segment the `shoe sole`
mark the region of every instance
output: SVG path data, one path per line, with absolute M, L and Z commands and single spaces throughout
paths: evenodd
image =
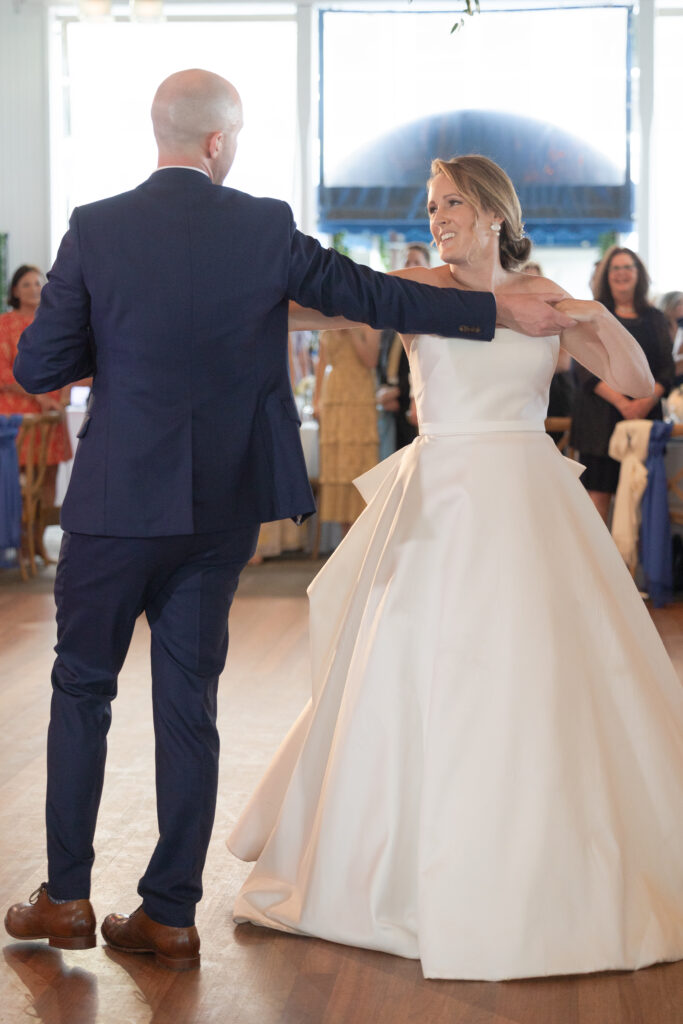
M 191 958 L 181 959 L 168 957 L 156 951 L 155 956 L 155 962 L 167 969 L 175 971 L 186 971 L 200 968 L 200 955 Z
M 51 936 L 45 933 L 37 935 L 20 935 L 13 932 L 5 925 L 6 930 L 11 937 L 20 941 L 34 941 L 47 939 L 50 947 L 68 950 L 75 950 L 88 949 L 96 947 L 97 941 L 95 935 L 76 937 L 67 937 Z
M 68 950 L 75 950 L 95 948 L 97 944 L 96 935 L 91 936 L 64 938 L 62 937 L 48 936 L 48 943 L 51 947 Z
M 199 968 L 200 964 L 200 953 L 194 957 L 186 958 L 171 957 L 151 948 L 145 947 L 138 948 L 126 947 L 117 944 L 107 937 L 103 930 L 102 932 L 103 936 L 107 944 L 112 950 L 122 953 L 128 953 L 138 955 L 142 954 L 153 955 L 157 964 L 170 970 L 177 971 L 186 971 Z

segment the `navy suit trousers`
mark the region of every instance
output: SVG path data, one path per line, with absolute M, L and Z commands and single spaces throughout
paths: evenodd
M 111 703 L 117 692 L 117 678 L 127 654 L 137 617 L 145 611 L 151 631 L 151 663 L 159 839 L 138 889 L 147 915 L 162 924 L 185 927 L 194 923 L 195 906 L 202 894 L 201 878 L 214 818 L 218 775 L 219 741 L 216 725 L 218 679 L 225 665 L 228 643 L 228 615 L 241 571 L 256 547 L 258 525 L 227 532 L 150 538 L 113 538 L 72 533 L 64 535 L 55 585 L 58 631 L 48 743 L 47 805 L 48 889 L 54 899 L 76 899 L 89 897 L 95 827 L 103 784 Z

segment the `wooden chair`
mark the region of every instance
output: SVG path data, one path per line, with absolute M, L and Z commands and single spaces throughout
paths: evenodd
M 547 433 L 556 433 L 561 435 L 555 442 L 559 450 L 570 457 L 574 457 L 575 453 L 569 446 L 569 441 L 572 421 L 570 417 L 548 417 L 545 421 L 545 428 Z
M 22 500 L 22 541 L 19 553 L 19 566 L 22 579 L 28 580 L 29 573 L 36 576 L 37 570 L 35 558 L 37 552 L 43 559 L 47 560 L 40 540 L 36 551 L 36 533 L 42 522 L 41 514 L 42 504 L 41 494 L 45 476 L 49 446 L 54 431 L 64 415 L 56 410 L 39 414 L 24 414 L 16 441 L 18 453 L 25 452 L 25 464 L 20 467 L 20 481 Z

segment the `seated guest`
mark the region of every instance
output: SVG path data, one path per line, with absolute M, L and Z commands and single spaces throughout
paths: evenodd
M 683 383 L 683 291 L 673 291 L 663 294 L 658 303 L 658 307 L 666 317 L 672 342 L 672 352 L 675 363 L 676 375 L 675 382 L 677 386 Z
M 663 312 L 667 320 L 671 337 L 673 342 L 681 328 L 683 320 L 683 292 L 679 291 L 671 291 L 662 295 L 657 304 L 659 309 Z
M 33 320 L 39 305 L 44 278 L 40 270 L 34 266 L 22 265 L 15 271 L 10 284 L 7 303 L 12 309 L 0 316 L 0 414 L 29 413 L 35 414 L 63 408 L 61 392 L 55 391 L 34 396 L 27 394 L 14 378 L 13 368 L 20 336 L 24 330 Z M 47 455 L 47 465 L 41 502 L 46 508 L 54 505 L 58 463 L 71 459 L 71 450 L 65 423 L 59 423 L 53 432 Z M 26 453 L 24 449 L 19 456 L 20 465 L 26 465 Z M 36 538 L 40 549 L 42 538 Z

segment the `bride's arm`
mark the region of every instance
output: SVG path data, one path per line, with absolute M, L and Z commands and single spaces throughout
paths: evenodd
M 618 393 L 635 398 L 645 398 L 653 395 L 655 382 L 642 348 L 635 339 L 601 303 L 593 300 L 579 300 L 568 298 L 555 304 L 555 308 L 573 318 L 578 323 L 563 330 L 560 335 L 561 346 L 575 359 Z

